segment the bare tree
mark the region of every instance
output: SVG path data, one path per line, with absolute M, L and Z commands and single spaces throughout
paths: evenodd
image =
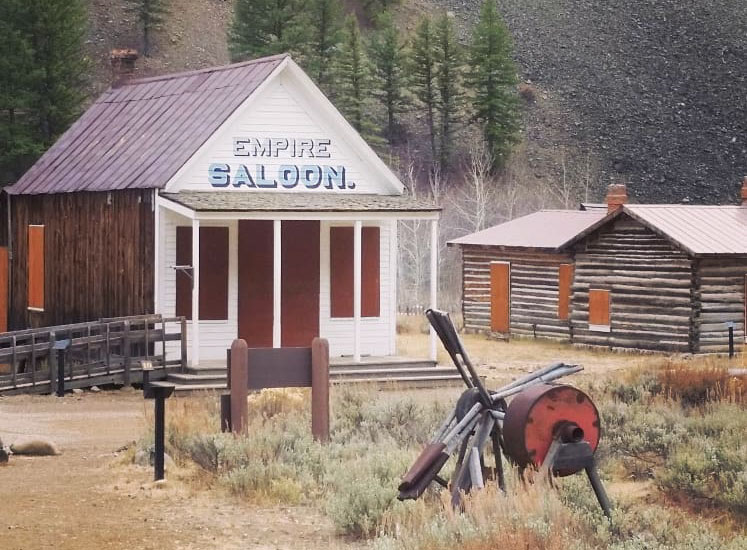
M 493 159 L 483 139 L 476 139 L 471 146 L 464 183 L 455 189 L 450 198 L 450 204 L 459 216 L 459 229 L 465 232 L 474 232 L 486 228 L 493 219 L 496 205 L 497 193 L 497 180 L 492 174 Z

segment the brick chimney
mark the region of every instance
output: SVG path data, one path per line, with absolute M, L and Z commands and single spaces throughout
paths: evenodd
M 620 208 L 629 201 L 625 184 L 609 184 L 607 194 L 605 199 L 608 209 L 608 214 Z
M 110 61 L 112 69 L 113 81 L 117 81 L 132 75 L 135 69 L 135 62 L 139 56 L 138 51 L 134 49 L 113 49 L 110 53 Z
M 741 188 L 741 206 L 743 207 L 747 207 L 747 176 L 744 176 Z

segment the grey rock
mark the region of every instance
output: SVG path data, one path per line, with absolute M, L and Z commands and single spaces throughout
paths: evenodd
M 54 442 L 41 438 L 34 438 L 25 440 L 17 441 L 10 445 L 10 449 L 13 454 L 32 456 L 55 456 L 61 454 Z
M 135 453 L 134 462 L 137 466 L 153 467 L 155 462 L 155 447 L 153 445 L 147 449 L 140 449 Z M 164 453 L 164 465 L 166 469 L 174 465 L 174 460 L 166 453 Z
M 97 393 L 101 391 L 101 389 L 97 386 L 93 385 L 90 389 L 91 392 Z

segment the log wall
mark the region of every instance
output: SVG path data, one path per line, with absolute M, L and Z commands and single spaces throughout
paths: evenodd
M 626 216 L 622 216 L 612 226 L 582 242 L 575 252 L 575 276 L 572 288 L 571 311 L 572 342 L 620 348 L 688 352 L 696 347 L 693 318 L 697 310 L 693 306 L 695 299 L 693 288 L 694 272 L 693 263 L 687 254 L 677 249 L 667 240 Z M 589 289 L 610 290 L 610 332 L 593 331 L 589 329 Z
M 747 258 L 725 258 L 718 259 L 701 259 L 697 261 L 695 269 L 695 290 L 697 305 L 694 328 L 698 352 L 715 352 L 724 353 L 728 352 L 728 327 L 726 323 L 730 321 L 734 322 L 734 338 L 736 350 L 740 350 L 745 340 L 745 274 L 747 274 Z
M 463 245 L 462 250 L 463 288 L 462 310 L 466 329 L 489 332 L 491 326 L 490 261 L 510 262 L 511 299 L 510 312 L 510 334 L 562 339 L 569 339 L 569 322 L 558 318 L 558 293 L 559 264 L 572 263 L 570 255 L 532 252 L 508 251 L 493 247 Z
M 11 329 L 57 325 L 93 320 L 101 318 L 153 313 L 154 257 L 153 190 L 125 190 L 121 191 L 12 196 L 11 200 L 13 256 L 10 269 L 11 287 L 9 323 Z M 30 224 L 44 225 L 45 249 L 44 311 L 30 311 L 27 307 L 28 228 Z

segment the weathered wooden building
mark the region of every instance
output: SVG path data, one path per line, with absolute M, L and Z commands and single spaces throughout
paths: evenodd
M 745 285 L 747 281 L 747 204 L 739 205 L 702 206 L 698 205 L 626 205 L 610 214 L 574 239 L 573 250 L 576 265 L 571 302 L 572 342 L 612 347 L 699 353 L 728 351 L 730 324 L 737 342 L 745 342 Z M 742 188 L 743 200 L 747 199 L 747 177 Z
M 699 353 L 728 351 L 730 325 L 738 343 L 747 341 L 745 332 L 747 264 L 747 177 L 742 188 L 743 205 L 704 206 L 694 205 L 628 205 L 624 186 L 611 186 L 606 210 L 539 212 L 451 242 L 463 250 L 463 306 L 465 327 L 507 334 L 563 338 L 576 343 L 609 347 Z
M 569 310 L 571 286 L 574 268 L 570 242 L 580 233 L 605 217 L 606 211 L 544 210 L 450 241 L 449 246 L 458 246 L 462 252 L 463 280 L 463 294 L 462 307 L 465 329 L 483 331 L 507 335 L 524 335 L 553 338 L 568 339 L 570 331 Z
M 395 353 L 397 222 L 402 219 L 426 219 L 437 236 L 438 207 L 404 197 L 402 184 L 290 57 L 283 55 L 222 67 L 124 82 L 105 92 L 19 181 L 5 190 L 9 205 L 9 322 L 11 329 L 147 313 L 188 316 L 191 361 L 225 358 L 225 350 L 238 335 L 254 346 L 308 345 L 315 335 L 329 339 L 331 355 L 390 355 Z M 432 251 L 432 296 L 435 306 L 436 250 Z

